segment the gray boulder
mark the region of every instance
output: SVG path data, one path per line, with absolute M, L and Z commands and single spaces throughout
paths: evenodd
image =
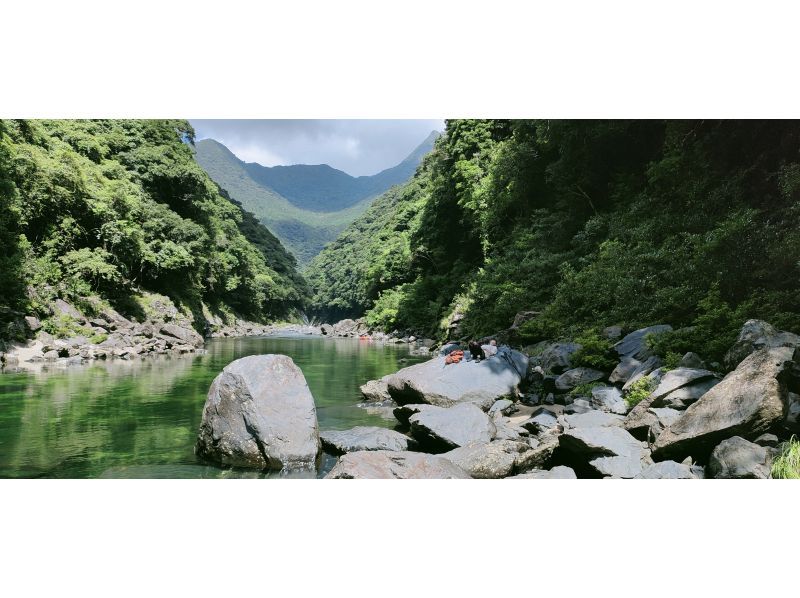
M 530 431 L 536 434 L 555 429 L 558 427 L 558 417 L 550 410 L 544 408 L 540 408 L 533 412 L 530 418 L 521 423 L 521 426 Z
M 500 399 L 493 404 L 490 408 L 488 412 L 489 415 L 492 416 L 496 413 L 500 413 L 504 415 L 509 415 L 513 413 L 516 409 L 514 402 L 508 399 Z
M 393 416 L 404 426 L 409 426 L 410 424 L 409 420 L 411 416 L 429 409 L 436 409 L 435 406 L 424 404 L 407 404 L 409 405 L 398 406 L 393 409 Z
M 685 368 L 700 369 L 706 369 L 705 363 L 703 361 L 700 356 L 695 353 L 691 352 L 687 352 L 682 358 L 679 363 L 679 367 Z
M 328 431 L 320 433 L 320 438 L 324 451 L 336 455 L 357 451 L 387 450 L 392 451 L 406 451 L 416 449 L 416 443 L 410 438 L 399 432 L 385 428 L 377 427 L 358 426 L 344 431 Z
M 654 406 L 661 406 L 681 410 L 685 409 L 690 405 L 694 403 L 713 387 L 720 382 L 720 379 L 715 377 L 682 387 L 665 395 L 654 402 Z
M 652 352 L 647 345 L 646 337 L 649 335 L 657 335 L 672 330 L 671 325 L 656 325 L 637 330 L 627 335 L 613 347 L 621 357 L 630 357 L 640 361 L 644 360 L 651 356 Z
M 56 299 L 53 304 L 53 310 L 56 316 L 64 315 L 77 320 L 83 320 L 84 318 L 83 314 L 70 304 L 62 299 Z
M 390 377 L 388 381 L 388 392 L 399 405 L 425 403 L 442 407 L 447 407 L 460 403 L 475 403 L 486 411 L 496 400 L 510 396 L 516 396 L 518 386 L 528 370 L 528 357 L 521 353 L 502 346 L 494 357 L 479 362 L 469 361 L 447 365 L 444 358 L 440 357 L 405 368 Z
M 627 391 L 632 386 L 641 379 L 645 377 L 649 377 L 657 383 L 661 378 L 664 372 L 660 369 L 663 361 L 657 356 L 651 356 L 641 363 L 634 371 L 623 386 L 623 392 Z
M 683 463 L 678 463 L 674 461 L 662 461 L 651 465 L 645 468 L 641 473 L 636 476 L 636 479 L 703 479 L 703 468 L 693 466 Z
M 609 380 L 612 384 L 623 383 L 627 382 L 642 364 L 642 362 L 629 357 L 623 357 L 620 362 L 615 368 L 609 376 Z
M 576 428 L 567 430 L 559 437 L 560 449 L 578 465 L 585 463 L 589 468 L 602 477 L 632 478 L 640 474 L 649 462 L 648 452 L 637 439 L 619 426 Z
M 541 366 L 545 373 L 560 374 L 571 368 L 571 359 L 574 353 L 580 349 L 581 345 L 574 343 L 563 343 L 557 342 L 545 344 L 544 348 L 532 361 Z
M 541 469 L 536 469 L 523 474 L 513 475 L 505 479 L 578 479 L 573 469 L 565 466 L 557 466 L 549 470 Z
M 478 407 L 469 403 L 462 403 L 449 408 L 431 407 L 413 415 L 409 418 L 410 432 L 414 439 L 418 441 L 421 447 L 430 452 L 443 452 L 475 442 L 488 443 L 496 436 L 496 427 L 493 421 Z
M 387 375 L 377 380 L 371 380 L 360 386 L 360 390 L 365 400 L 368 401 L 382 402 L 392 400 L 388 390 L 388 380 L 391 375 Z
M 712 372 L 707 370 L 684 368 L 676 368 L 676 369 L 666 372 L 660 380 L 658 385 L 651 395 L 653 401 L 651 406 L 659 406 L 659 400 L 679 389 L 688 386 L 694 385 L 704 381 L 716 379 L 716 375 Z
M 800 336 L 789 332 L 780 331 L 768 323 L 760 320 L 751 319 L 744 324 L 736 341 L 724 358 L 726 366 L 730 369 L 737 367 L 747 356 L 757 350 L 766 348 L 789 347 L 794 348 L 800 346 Z
M 302 372 L 289 357 L 282 355 L 255 355 L 236 360 L 225 367 L 212 383 L 204 408 L 196 448 L 197 455 L 205 459 L 232 466 L 276 469 L 315 466 L 320 449 L 320 444 L 315 404 Z
M 761 349 L 748 356 L 738 367 L 687 409 L 681 417 L 667 430 L 659 436 L 654 448 L 654 458 L 658 460 L 669 459 L 682 459 L 689 455 L 701 461 L 708 456 L 712 449 L 723 440 L 735 436 L 753 439 L 782 422 L 789 403 L 789 396 L 784 380 L 792 369 L 794 348 L 783 347 L 770 349 Z
M 441 455 L 468 473 L 474 478 L 487 479 L 494 479 L 506 477 L 515 471 L 525 471 L 527 463 L 525 457 L 525 453 L 533 453 L 529 443 L 509 440 L 500 440 L 487 443 L 471 443 L 465 446 L 454 449 Z
M 568 370 L 559 376 L 555 381 L 556 390 L 564 391 L 568 391 L 578 386 L 603 379 L 605 375 L 603 372 L 589 368 L 583 367 L 579 367 Z
M 597 387 L 592 389 L 591 396 L 591 403 L 593 407 L 601 410 L 624 415 L 628 410 L 628 404 L 623 400 L 621 391 L 617 388 L 613 387 Z
M 710 478 L 765 479 L 769 477 L 771 458 L 768 449 L 748 441 L 738 436 L 734 436 L 723 441 L 715 447 L 711 454 L 707 470 Z
M 344 454 L 324 479 L 470 479 L 469 474 L 444 457 L 421 453 L 401 451 L 360 451 Z
M 565 429 L 605 427 L 612 427 L 610 426 L 622 427 L 624 420 L 623 416 L 595 410 L 584 413 L 565 415 L 559 419 Z

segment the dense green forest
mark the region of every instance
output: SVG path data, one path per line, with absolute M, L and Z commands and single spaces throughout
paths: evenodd
M 519 342 L 592 334 L 603 327 L 619 324 L 630 328 L 667 322 L 680 329 L 657 339 L 659 352 L 694 350 L 716 359 L 729 347 L 744 320 L 757 316 L 785 329 L 800 331 L 800 123 L 793 121 L 560 121 L 452 120 L 410 182 L 385 194 L 309 265 L 306 276 L 313 291 L 313 313 L 326 319 L 364 315 L 372 325 L 440 336 L 453 312 L 464 313 L 464 333 L 481 337 L 509 327 L 516 313 L 527 309 L 541 312 L 518 331 Z
M 224 145 L 212 139 L 199 140 L 196 144 L 196 159 L 215 181 L 223 187 L 248 210 L 252 212 L 274 233 L 296 258 L 300 266 L 304 266 L 330 242 L 336 239 L 343 229 L 367 209 L 374 198 L 396 184 L 406 182 L 414 173 L 423 156 L 431 150 L 438 133 L 432 133 L 399 164 L 371 176 L 354 177 L 327 165 L 298 165 L 269 167 L 241 161 Z
M 96 295 L 124 311 L 131 306 L 130 298 L 143 290 L 165 294 L 187 309 L 198 314 L 202 304 L 223 314 L 262 320 L 282 317 L 303 305 L 307 291 L 303 279 L 296 273 L 294 260 L 275 237 L 210 179 L 192 158 L 193 130 L 186 121 L 174 120 L 0 120 L 0 241 L 5 249 L 0 256 L 0 306 L 45 315 L 56 296 L 79 303 Z

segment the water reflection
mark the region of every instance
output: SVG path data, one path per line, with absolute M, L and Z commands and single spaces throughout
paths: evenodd
M 228 362 L 243 356 L 264 353 L 282 353 L 292 357 L 304 373 L 316 401 L 321 429 L 343 429 L 357 425 L 392 426 L 392 422 L 355 406 L 361 397 L 357 387 L 370 379 L 378 378 L 418 359 L 409 356 L 407 346 L 383 346 L 356 340 L 300 337 L 217 339 L 209 343 L 205 355 L 148 358 L 143 360 L 98 362 L 90 365 L 43 369 L 33 372 L 0 375 L 0 477 L 134 477 L 201 478 L 212 477 L 265 477 L 261 472 L 226 470 L 198 463 L 192 451 L 206 394 L 211 381 Z M 314 472 L 277 475 L 277 477 L 314 477 Z M 329 469 L 332 463 L 326 459 L 322 471 Z

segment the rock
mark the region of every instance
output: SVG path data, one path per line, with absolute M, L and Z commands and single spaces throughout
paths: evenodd
M 791 430 L 796 430 L 800 429 L 800 395 L 790 392 L 789 391 L 787 399 L 789 403 L 785 420 L 785 427 Z
M 43 356 L 44 361 L 48 362 L 52 362 L 58 360 L 59 356 L 58 352 L 54 350 L 51 350 L 44 353 Z
M 201 347 L 204 343 L 203 337 L 192 329 L 182 327 L 175 324 L 168 324 L 161 325 L 160 332 L 164 335 L 182 341 L 184 344 L 195 347 Z
M 621 391 L 614 387 L 597 387 L 592 389 L 591 405 L 594 407 L 601 410 L 624 415 L 628 410 L 628 404 L 623 400 Z
M 669 407 L 674 409 L 683 410 L 696 401 L 717 384 L 721 381 L 717 378 L 711 378 L 691 385 L 680 388 L 658 399 L 657 406 Z
M 521 423 L 521 426 L 530 431 L 537 434 L 557 428 L 559 426 L 557 416 L 549 410 L 544 408 L 540 408 L 535 411 L 529 419 Z
M 672 461 L 662 461 L 646 467 L 641 473 L 636 476 L 636 479 L 702 479 L 702 468 L 696 468 L 689 465 Z
M 621 326 L 616 325 L 607 327 L 602 330 L 602 336 L 609 340 L 614 340 L 618 339 L 622 337 L 622 330 L 623 330 Z
M 371 380 L 359 387 L 363 396 L 366 401 L 373 401 L 380 402 L 392 400 L 388 390 L 388 381 L 390 374 L 377 380 Z
M 62 315 L 67 316 L 76 320 L 83 320 L 84 318 L 83 314 L 70 304 L 61 299 L 56 299 L 53 304 L 54 311 L 57 316 Z
M 583 427 L 566 430 L 559 438 L 560 449 L 574 460 L 576 466 L 584 463 L 597 474 L 603 477 L 611 477 L 632 478 L 642 472 L 647 463 L 648 454 L 642 444 L 621 427 L 608 426 L 606 427 Z
M 782 380 L 791 368 L 794 348 L 761 349 L 748 356 L 738 367 L 687 409 L 677 421 L 660 435 L 655 445 L 653 455 L 656 460 L 673 459 L 682 459 L 689 455 L 702 461 L 721 440 L 732 437 L 755 438 L 782 422 L 789 401 L 788 392 Z
M 760 445 L 758 446 L 775 448 L 779 445 L 780 441 L 778 437 L 774 434 L 766 433 L 761 435 L 754 440 L 754 443 Z
M 622 383 L 624 384 L 637 370 L 643 363 L 630 357 L 623 357 L 620 362 L 611 373 L 608 380 L 613 384 Z
M 589 368 L 584 367 L 580 367 L 568 370 L 559 376 L 555 382 L 556 389 L 563 391 L 568 391 L 580 385 L 586 384 L 603 379 L 605 375 L 603 372 Z
M 198 456 L 227 465 L 275 469 L 314 466 L 320 451 L 320 444 L 315 404 L 302 372 L 289 357 L 282 355 L 253 355 L 236 360 L 225 367 L 212 384 L 204 407 L 196 449 Z
M 651 356 L 652 352 L 647 345 L 647 335 L 656 335 L 673 330 L 670 325 L 656 325 L 637 330 L 627 335 L 613 347 L 621 357 L 630 357 L 640 361 L 644 360 Z
M 622 427 L 624 420 L 622 416 L 595 410 L 584 413 L 568 415 L 564 415 L 559 419 L 562 423 L 565 430 L 569 429 L 595 427 L 612 427 L 610 426 Z
M 589 401 L 585 399 L 580 398 L 574 400 L 569 404 L 564 407 L 563 412 L 565 414 L 581 414 L 590 412 L 595 410 L 589 402 Z
M 331 471 L 326 475 L 324 479 L 470 479 L 469 474 L 445 458 L 438 456 L 421 453 L 401 451 L 359 451 L 345 454 L 341 457 Z
M 671 426 L 679 419 L 683 412 L 669 408 L 650 408 L 649 411 L 655 415 L 661 427 L 664 428 Z
M 19 359 L 17 355 L 10 354 L 6 353 L 4 356 L 4 362 L 5 366 L 10 367 L 19 365 Z
M 33 316 L 25 316 L 24 320 L 28 329 L 32 332 L 37 332 L 43 327 L 39 319 Z
M 398 432 L 386 428 L 360 426 L 344 431 L 327 431 L 319 434 L 323 449 L 330 454 L 337 455 L 357 451 L 387 450 L 392 451 L 406 451 L 416 449 L 416 443 L 410 438 Z
M 768 323 L 760 320 L 751 319 L 744 324 L 736 341 L 724 358 L 725 363 L 728 369 L 736 368 L 747 356 L 757 350 L 767 348 L 790 347 L 794 348 L 800 346 L 800 336 L 795 334 L 778 330 Z
M 538 355 L 532 361 L 542 367 L 543 371 L 547 373 L 560 374 L 571 368 L 571 359 L 574 353 L 580 349 L 581 345 L 574 343 L 560 343 L 545 343 L 544 347 Z
M 644 377 L 648 376 L 655 380 L 660 380 L 662 373 L 659 369 L 663 363 L 658 356 L 651 356 L 639 365 L 633 372 L 623 386 L 623 391 L 627 391 L 630 387 Z M 657 375 L 653 373 L 658 372 Z
M 514 471 L 526 470 L 524 454 L 532 451 L 530 445 L 524 442 L 503 440 L 486 443 L 472 443 L 452 450 L 441 455 L 468 473 L 474 478 L 485 479 L 494 479 L 507 477 Z
M 496 413 L 501 413 L 504 415 L 510 415 L 516 411 L 517 411 L 514 402 L 508 399 L 500 399 L 494 403 L 487 413 L 492 416 Z
M 423 403 L 444 407 L 467 402 L 480 405 L 483 409 L 487 409 L 498 399 L 516 395 L 518 386 L 527 371 L 528 359 L 524 354 L 502 347 L 496 356 L 479 362 L 471 361 L 463 361 L 457 364 L 445 365 L 445 359 L 440 357 L 405 368 L 388 378 L 388 392 L 399 405 Z
M 396 419 L 402 424 L 406 426 L 410 426 L 409 420 L 411 416 L 426 410 L 434 408 L 434 406 L 423 404 L 408 404 L 410 405 L 399 406 L 393 409 L 393 413 Z
M 761 479 L 769 478 L 770 473 L 770 455 L 767 449 L 738 436 L 734 436 L 723 441 L 715 447 L 711 454 L 707 470 L 710 478 Z
M 496 436 L 496 427 L 493 421 L 481 410 L 473 404 L 464 403 L 448 408 L 434 407 L 420 411 L 409 418 L 411 429 L 411 434 L 419 443 L 421 447 L 430 452 L 444 452 L 474 442 L 488 443 Z
M 687 352 L 682 358 L 678 364 L 680 368 L 702 369 L 706 368 L 705 364 L 698 354 L 691 352 Z
M 575 472 L 571 468 L 564 466 L 557 466 L 549 470 L 539 469 L 532 470 L 526 473 L 508 477 L 507 479 L 577 479 Z
M 712 371 L 686 368 L 676 368 L 676 369 L 666 372 L 651 395 L 653 399 L 653 406 L 659 406 L 658 400 L 683 387 L 692 385 L 707 380 L 716 378 L 716 376 Z

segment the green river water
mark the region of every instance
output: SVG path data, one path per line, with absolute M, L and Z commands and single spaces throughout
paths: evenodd
M 51 368 L 35 372 L 0 374 L 0 477 L 96 478 L 101 477 L 157 478 L 282 477 L 283 474 L 224 469 L 199 463 L 192 452 L 207 392 L 214 377 L 232 360 L 252 354 L 277 353 L 289 355 L 302 370 L 316 401 L 320 431 L 345 429 L 358 425 L 393 426 L 393 422 L 358 407 L 361 384 L 421 360 L 409 355 L 408 345 L 383 345 L 351 339 L 332 339 L 317 337 L 249 337 L 229 339 L 215 339 L 207 343 L 205 355 L 150 358 L 140 360 L 97 362 L 90 365 Z M 317 478 L 329 470 L 335 459 L 325 456 Z M 301 477 L 315 477 L 315 472 L 292 474 Z

